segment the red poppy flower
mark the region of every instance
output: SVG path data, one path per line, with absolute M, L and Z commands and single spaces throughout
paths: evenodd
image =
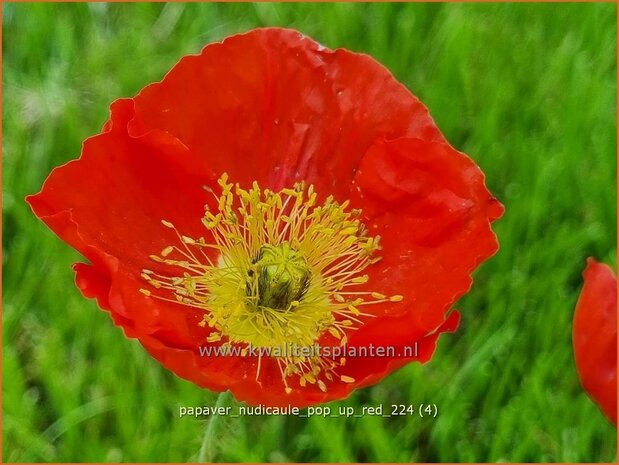
M 422 103 L 371 57 L 343 50 L 330 51 L 294 30 L 259 29 L 206 46 L 199 55 L 184 56 L 160 82 L 149 85 L 133 98 L 115 101 L 103 132 L 85 141 L 80 158 L 52 171 L 41 192 L 27 199 L 36 215 L 91 263 L 75 264 L 77 286 L 86 297 L 96 299 L 128 337 L 137 338 L 153 357 L 181 377 L 216 391 L 229 389 L 240 399 L 255 404 L 303 406 L 346 397 L 353 389 L 375 383 L 393 370 L 413 360 L 423 362 L 430 360 L 440 333 L 455 330 L 460 317 L 450 306 L 472 286 L 471 272 L 499 247 L 489 224 L 503 213 L 502 206 L 486 189 L 482 172 L 467 156 L 453 149 L 445 140 Z
M 575 359 L 578 372 L 583 387 L 604 413 L 616 426 L 617 422 L 617 283 L 615 275 L 609 266 L 597 262 L 591 258 L 587 260 L 587 266 L 583 274 L 584 280 L 584 285 L 576 307 L 573 328 L 573 339 Z

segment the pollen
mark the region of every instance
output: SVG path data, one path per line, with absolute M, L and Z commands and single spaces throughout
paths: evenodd
M 218 181 L 219 194 L 208 188 L 215 199 L 206 205 L 202 223 L 205 229 L 203 237 L 195 238 L 182 234 L 170 221 L 162 220 L 163 227 L 174 230 L 178 240 L 149 258 L 158 264 L 157 271 L 142 270 L 142 278 L 156 290 L 139 289 L 144 295 L 201 310 L 203 314 L 197 325 L 210 330 L 205 342 L 218 345 L 238 346 L 246 353 L 249 346 L 260 349 L 255 378 L 259 381 L 262 353 L 275 358 L 281 375 L 283 392 L 290 393 L 292 382 L 302 386 L 315 385 L 324 393 L 334 379 L 353 384 L 355 379 L 340 372 L 347 357 L 325 355 L 315 347 L 346 345 L 349 336 L 374 315 L 364 310 L 366 305 L 402 301 L 401 295 L 388 296 L 380 292 L 359 290 L 368 286 L 370 278 L 364 271 L 379 260 L 380 236 L 370 237 L 360 219 L 361 211 L 349 209 L 349 202 L 338 203 L 331 195 L 320 202 L 313 186 L 301 182 L 277 192 L 261 188 L 255 181 L 249 190 L 229 182 L 225 173 Z

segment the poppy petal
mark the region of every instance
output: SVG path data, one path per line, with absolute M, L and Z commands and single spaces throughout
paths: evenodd
M 598 405 L 607 417 L 616 425 L 617 421 L 617 285 L 616 276 L 608 265 L 602 264 L 591 258 L 587 260 L 587 266 L 583 274 L 584 280 L 584 285 L 577 303 L 574 317 L 573 330 L 573 340 L 576 365 L 581 382 L 585 390 Z
M 136 115 L 129 130 L 136 135 L 155 129 L 167 131 L 206 161 L 217 174 L 227 172 L 233 180 L 247 186 L 256 180 L 261 186 L 279 190 L 301 180 L 315 184 L 317 192 L 328 192 L 343 200 L 360 158 L 378 135 L 417 137 L 428 140 L 444 140 L 424 105 L 393 77 L 389 71 L 369 56 L 340 49 L 332 51 L 296 31 L 276 28 L 264 28 L 229 37 L 222 42 L 207 45 L 199 55 L 185 56 L 160 82 L 148 86 L 135 97 Z
M 413 326 L 430 334 L 443 323 L 446 313 L 457 299 L 469 290 L 472 283 L 471 274 L 478 265 L 497 251 L 499 245 L 490 225 L 503 214 L 503 206 L 486 190 L 483 174 L 471 159 L 442 142 L 431 142 L 409 138 L 400 138 L 393 140 L 380 139 L 366 153 L 357 172 L 351 194 L 351 203 L 363 211 L 369 231 L 379 233 L 381 237 L 381 260 L 367 270 L 372 288 L 384 294 L 401 294 L 404 298 L 402 302 L 385 304 L 375 307 L 375 314 L 395 315 L 402 312 L 413 316 Z M 366 323 L 353 337 L 361 337 L 364 331 L 385 334 L 380 329 L 382 318 L 374 318 Z
M 133 138 L 127 135 L 126 125 L 133 113 L 131 99 L 118 100 L 112 107 L 111 124 L 106 124 L 106 132 L 85 141 L 81 158 L 54 170 L 45 183 L 41 192 L 26 198 L 33 210 L 51 229 L 85 256 L 96 269 L 76 264 L 77 283 L 85 296 L 97 298 L 101 306 L 110 306 L 115 312 L 114 320 L 133 331 L 153 332 L 153 328 L 172 325 L 168 317 L 176 319 L 175 327 L 186 326 L 184 310 L 175 304 L 160 304 L 167 311 L 153 311 L 147 298 L 139 293 L 140 284 L 136 279 L 144 268 L 157 268 L 148 257 L 177 239 L 172 231 L 162 226 L 161 219 L 176 221 L 187 233 L 204 232 L 200 220 L 208 194 L 200 186 L 212 183 L 212 175 L 208 169 L 175 139 L 162 133 L 153 132 L 141 138 Z M 114 283 L 123 279 L 130 279 L 134 286 L 128 299 L 138 301 L 135 306 L 128 306 L 121 296 L 110 293 Z M 110 304 L 114 296 L 118 305 Z

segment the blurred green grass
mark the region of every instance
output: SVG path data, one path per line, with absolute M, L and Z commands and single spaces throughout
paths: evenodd
M 184 54 L 198 52 L 204 44 L 257 26 L 278 25 L 296 28 L 330 47 L 343 47 L 372 54 L 423 100 L 452 144 L 470 154 L 484 169 L 489 187 L 507 206 L 506 216 L 496 225 L 502 250 L 478 271 L 473 290 L 457 304 L 464 318 L 458 334 L 444 336 L 431 364 L 409 365 L 378 385 L 359 391 L 338 406 L 433 402 L 440 408 L 437 419 L 404 418 L 304 419 L 284 417 L 226 419 L 217 438 L 217 461 L 427 461 L 595 462 L 616 460 L 616 431 L 580 389 L 571 350 L 571 319 L 587 255 L 616 264 L 616 4 L 148 4 L 3 4 L 3 384 L 3 461 L 195 461 L 204 429 L 204 421 L 176 418 L 178 405 L 210 405 L 216 396 L 173 376 L 148 357 L 136 341 L 126 339 L 94 302 L 83 299 L 75 288 L 70 265 L 80 257 L 34 218 L 22 198 L 38 190 L 51 168 L 79 155 L 82 140 L 100 129 L 112 99 L 132 95 L 148 83 L 159 79 Z

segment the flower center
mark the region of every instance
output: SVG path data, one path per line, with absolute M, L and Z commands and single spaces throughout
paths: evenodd
M 280 245 L 266 245 L 262 246 L 253 261 L 248 273 L 248 279 L 246 293 L 249 298 L 257 297 L 258 306 L 270 308 L 283 311 L 287 310 L 292 302 L 298 302 L 307 291 L 311 277 L 311 272 L 303 255 L 295 250 L 286 242 Z
M 286 393 L 291 391 L 287 381 L 296 378 L 301 386 L 311 383 L 326 391 L 328 382 L 337 377 L 346 383 L 355 380 L 342 373 L 346 358 L 329 356 L 310 350 L 319 343 L 325 346 L 345 345 L 349 334 L 374 315 L 361 310 L 364 306 L 403 299 L 398 295 L 389 297 L 377 292 L 357 290 L 370 279 L 363 271 L 381 258 L 374 255 L 380 249 L 378 237 L 370 237 L 359 218 L 360 210 L 348 210 L 348 201 L 340 204 L 330 196 L 320 205 L 313 187 L 298 183 L 293 188 L 275 192 L 260 188 L 256 182 L 248 191 L 228 182 L 226 173 L 219 180 L 220 194 L 213 193 L 217 207 L 216 213 L 207 204 L 202 220 L 208 240 L 203 237 L 197 239 L 182 235 L 169 221 L 162 221 L 163 225 L 176 231 L 179 243 L 164 248 L 159 255 L 151 255 L 152 261 L 170 266 L 169 273 L 162 274 L 143 269 L 142 276 L 157 292 L 141 289 L 146 295 L 200 309 L 204 314 L 201 326 L 211 328 L 206 342 L 231 348 L 238 347 L 247 352 L 249 346 L 270 350 L 267 355 L 277 360 Z M 262 355 L 260 351 L 256 375 L 259 379 Z

